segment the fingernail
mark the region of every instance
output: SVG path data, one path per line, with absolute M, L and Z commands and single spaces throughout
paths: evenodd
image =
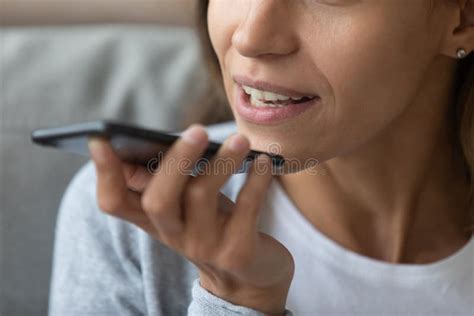
M 269 155 L 264 154 L 260 154 L 257 156 L 257 160 L 262 163 L 267 164 L 271 161 L 271 157 L 267 156 Z
M 181 136 L 184 142 L 195 145 L 199 145 L 204 143 L 207 139 L 207 135 L 203 128 L 199 125 L 193 125 L 189 127 L 181 134 Z
M 259 154 L 254 162 L 256 165 L 255 167 L 258 173 L 259 172 L 267 173 L 267 171 L 272 172 L 273 167 L 271 164 L 271 157 L 265 154 Z
M 229 143 L 229 148 L 235 152 L 240 153 L 246 151 L 248 146 L 247 142 L 241 135 L 237 134 L 236 134 L 234 135 L 233 135 Z
M 92 138 L 88 140 L 88 145 L 90 153 L 94 161 L 95 160 L 100 162 L 104 161 L 105 153 L 102 142 L 100 140 L 93 138 Z

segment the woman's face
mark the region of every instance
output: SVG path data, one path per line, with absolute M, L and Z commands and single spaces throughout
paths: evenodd
M 226 91 L 239 131 L 250 139 L 252 148 L 272 152 L 276 147 L 284 157 L 299 160 L 303 169 L 305 160 L 317 158 L 321 162 L 354 150 L 390 126 L 410 105 L 424 80 L 425 72 L 439 52 L 440 41 L 445 31 L 446 10 L 440 9 L 429 12 L 429 0 L 209 0 L 208 22 L 210 37 L 221 67 Z M 237 109 L 237 100 L 242 88 L 235 80 L 243 77 L 300 92 L 306 95 L 318 95 L 320 100 L 304 112 L 292 118 L 262 123 L 249 120 L 240 115 Z

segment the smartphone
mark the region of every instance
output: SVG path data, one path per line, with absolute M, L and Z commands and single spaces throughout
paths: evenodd
M 127 162 L 141 165 L 149 169 L 156 170 L 162 158 L 168 149 L 179 137 L 179 133 L 168 132 L 157 130 L 146 129 L 138 126 L 109 120 L 98 120 L 96 121 L 86 122 L 57 127 L 38 129 L 31 132 L 31 141 L 39 145 L 51 147 L 71 153 L 78 154 L 84 156 L 89 156 L 88 142 L 88 138 L 92 136 L 99 136 L 107 139 L 121 160 Z M 253 150 L 250 150 L 242 165 L 233 173 L 244 173 L 248 172 L 250 164 L 258 155 L 264 154 L 270 156 L 272 163 L 272 174 L 280 174 L 285 159 L 280 155 Z M 202 170 L 203 165 L 207 162 L 215 155 L 222 144 L 211 140 L 204 154 L 193 167 L 191 175 L 196 176 L 198 172 Z

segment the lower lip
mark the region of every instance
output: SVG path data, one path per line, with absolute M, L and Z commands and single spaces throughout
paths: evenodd
M 255 107 L 250 104 L 250 96 L 244 92 L 241 86 L 236 86 L 236 108 L 239 115 L 248 121 L 258 124 L 269 125 L 269 124 L 280 123 L 300 115 L 319 104 L 321 99 L 318 97 L 308 101 L 296 104 L 292 104 L 282 107 Z

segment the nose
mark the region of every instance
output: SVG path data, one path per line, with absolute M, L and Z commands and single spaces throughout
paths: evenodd
M 298 42 L 293 25 L 294 21 L 291 18 L 291 7 L 293 0 L 250 0 L 248 12 L 242 21 L 236 29 L 232 37 L 232 44 L 240 54 L 247 57 L 254 58 L 269 55 L 285 55 L 293 53 L 298 49 Z

